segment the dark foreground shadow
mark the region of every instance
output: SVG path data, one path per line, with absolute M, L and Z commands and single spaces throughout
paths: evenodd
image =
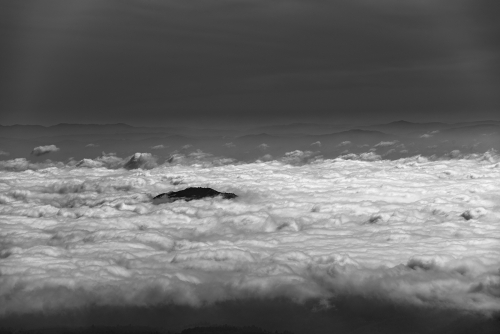
M 345 333 L 352 334 L 447 334 L 500 334 L 500 319 L 498 315 L 489 317 L 452 310 L 447 310 L 398 305 L 351 296 L 331 301 L 330 306 L 315 301 L 299 304 L 282 299 L 226 301 L 214 305 L 195 308 L 185 306 L 171 305 L 148 307 L 94 307 L 57 313 L 13 314 L 0 318 L 0 333 L 58 334 L 69 333 L 77 334 L 90 333 L 106 334 L 123 333 L 133 334 L 144 333 L 221 334 L 268 334 L 272 333 L 319 334 Z

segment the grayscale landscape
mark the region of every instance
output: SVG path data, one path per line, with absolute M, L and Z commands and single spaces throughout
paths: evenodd
M 117 333 L 212 334 L 498 334 L 500 327 L 500 22 L 496 3 L 489 0 L 280 0 L 272 1 L 250 0 L 2 0 L 0 8 L 0 333 L 49 334 Z

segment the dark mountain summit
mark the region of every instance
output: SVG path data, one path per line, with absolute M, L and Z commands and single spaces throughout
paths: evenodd
M 179 191 L 164 193 L 157 196 L 153 198 L 153 204 L 170 203 L 179 200 L 183 200 L 188 201 L 206 198 L 208 197 L 212 198 L 213 197 L 220 196 L 224 199 L 233 199 L 237 197 L 237 195 L 230 193 L 219 192 L 211 188 L 195 187 L 190 187 L 183 190 Z

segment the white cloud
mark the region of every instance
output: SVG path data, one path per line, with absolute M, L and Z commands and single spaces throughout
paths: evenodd
M 264 143 L 262 144 L 261 144 L 257 147 L 260 149 L 265 150 L 269 148 L 270 146 L 268 144 Z
M 169 146 L 164 146 L 163 144 L 159 144 L 161 145 L 152 146 L 151 149 L 157 150 L 166 148 L 167 147 Z
M 149 153 L 136 153 L 132 156 L 131 156 L 123 166 L 126 169 L 136 169 L 140 168 L 147 169 L 151 169 L 157 166 L 157 158 L 153 156 Z
M 51 153 L 51 152 L 55 152 L 60 150 L 59 148 L 54 145 L 48 145 L 46 146 L 42 146 L 36 147 L 32 150 L 31 154 L 37 156 L 39 156 Z
M 310 145 L 313 146 L 321 147 L 321 145 L 322 145 L 320 141 L 317 141 L 313 143 Z
M 226 144 L 222 145 L 228 148 L 232 148 L 236 146 L 234 143 L 230 142 L 228 143 L 224 143 Z
M 352 295 L 386 300 L 395 303 L 489 313 L 500 310 L 499 284 L 500 250 L 498 246 L 500 208 L 496 200 L 500 185 L 490 181 L 500 178 L 499 156 L 493 151 L 456 160 L 430 160 L 419 156 L 389 162 L 372 152 L 331 160 L 317 160 L 307 165 L 302 161 L 316 157 L 313 152 L 296 150 L 286 154 L 281 161 L 273 161 L 215 166 L 216 157 L 198 150 L 178 157 L 189 164 L 172 163 L 145 170 L 70 167 L 47 162 L 46 169 L 31 166 L 25 158 L 0 162 L 0 218 L 1 244 L 0 313 L 62 310 L 95 305 L 155 305 L 163 303 L 199 306 L 225 300 L 283 297 L 296 301 Z M 208 186 L 220 191 L 237 193 L 236 200 L 211 199 L 156 205 L 151 204 L 152 196 L 189 186 Z M 111 154 L 104 154 L 92 162 L 105 166 L 123 165 L 128 161 Z M 282 163 L 287 159 L 302 162 L 295 165 Z M 134 161 L 151 155 L 139 154 Z
M 113 169 L 123 168 L 128 169 L 136 169 L 138 168 L 149 169 L 153 168 L 157 166 L 157 158 L 149 153 L 135 153 L 134 155 L 124 158 L 117 157 L 115 153 L 108 153 L 102 152 L 101 156 L 95 159 L 83 159 L 75 164 L 76 167 L 97 168 L 103 167 Z
M 5 156 L 9 156 L 10 154 L 11 153 L 1 150 L 0 151 L 0 156 L 4 155 Z
M 433 137 L 433 135 L 434 135 L 440 132 L 439 130 L 436 130 L 432 131 L 428 133 L 421 135 L 420 138 L 425 138 L 425 139 Z
M 314 160 L 320 159 L 321 157 L 318 152 L 306 151 L 295 150 L 290 152 L 285 153 L 285 154 L 281 160 L 283 162 L 291 164 L 302 164 L 310 162 Z
M 30 163 L 27 159 L 23 158 L 18 158 L 4 161 L 0 161 L 0 170 L 16 171 L 35 170 L 48 168 L 52 167 L 56 167 L 61 168 L 65 166 L 63 162 L 54 162 L 47 160 L 44 162 Z
M 353 144 L 349 141 L 344 141 L 339 144 L 336 146 L 342 147 L 340 146 L 345 146 Z M 365 146 L 364 144 L 363 146 Z M 368 146 L 367 144 L 366 146 Z
M 208 167 L 219 166 L 233 164 L 238 164 L 237 160 L 231 158 L 221 157 L 214 156 L 213 154 L 204 152 L 199 149 L 186 155 L 181 153 L 174 153 L 167 159 L 166 164 L 171 165 L 183 165 L 185 166 L 190 165 L 194 165 Z
M 262 156 L 257 159 L 257 162 L 262 162 L 269 161 L 273 160 L 273 158 L 271 154 L 266 154 Z
M 381 158 L 381 156 L 376 154 L 373 152 L 368 152 L 366 153 L 361 153 L 359 156 L 361 160 L 369 161 L 373 161 L 380 160 Z
M 396 140 L 394 141 L 382 141 L 375 145 L 373 146 L 376 147 L 380 147 L 391 146 L 396 144 L 399 142 Z
M 86 147 L 99 147 L 99 145 L 97 144 L 90 143 L 85 146 Z
M 100 156 L 95 159 L 83 159 L 77 163 L 76 163 L 75 167 L 98 168 L 103 167 L 113 169 L 122 168 L 126 162 L 130 157 L 126 160 L 116 156 L 116 153 L 108 153 L 102 152 L 101 156 Z
M 354 160 L 371 161 L 375 161 L 380 160 L 383 158 L 381 156 L 373 152 L 365 152 L 360 154 L 350 153 L 343 155 L 339 156 L 340 159 L 347 160 Z
M 90 159 L 82 159 L 82 160 L 76 163 L 76 167 L 96 168 L 104 167 L 104 165 L 102 162 Z
M 461 150 L 454 150 L 445 155 L 446 158 L 456 159 L 464 157 L 463 156 L 463 154 L 459 151 Z

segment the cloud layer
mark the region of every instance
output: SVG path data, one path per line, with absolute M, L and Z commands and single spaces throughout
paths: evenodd
M 33 170 L 0 172 L 0 314 L 58 311 L 92 305 L 128 305 L 137 306 L 173 304 L 199 306 L 226 300 L 283 297 L 299 303 L 312 299 L 334 299 L 343 296 L 374 298 L 397 304 L 466 310 L 488 314 L 500 310 L 500 269 L 499 187 L 493 180 L 500 178 L 499 163 L 486 160 L 463 160 L 431 161 L 419 157 L 395 161 L 328 160 L 314 159 L 314 152 L 294 151 L 287 155 L 288 163 L 278 161 L 214 166 L 173 164 L 149 169 L 114 169 L 62 166 Z M 239 195 L 237 200 L 212 199 L 156 205 L 150 201 L 154 195 L 190 186 L 205 186 Z

